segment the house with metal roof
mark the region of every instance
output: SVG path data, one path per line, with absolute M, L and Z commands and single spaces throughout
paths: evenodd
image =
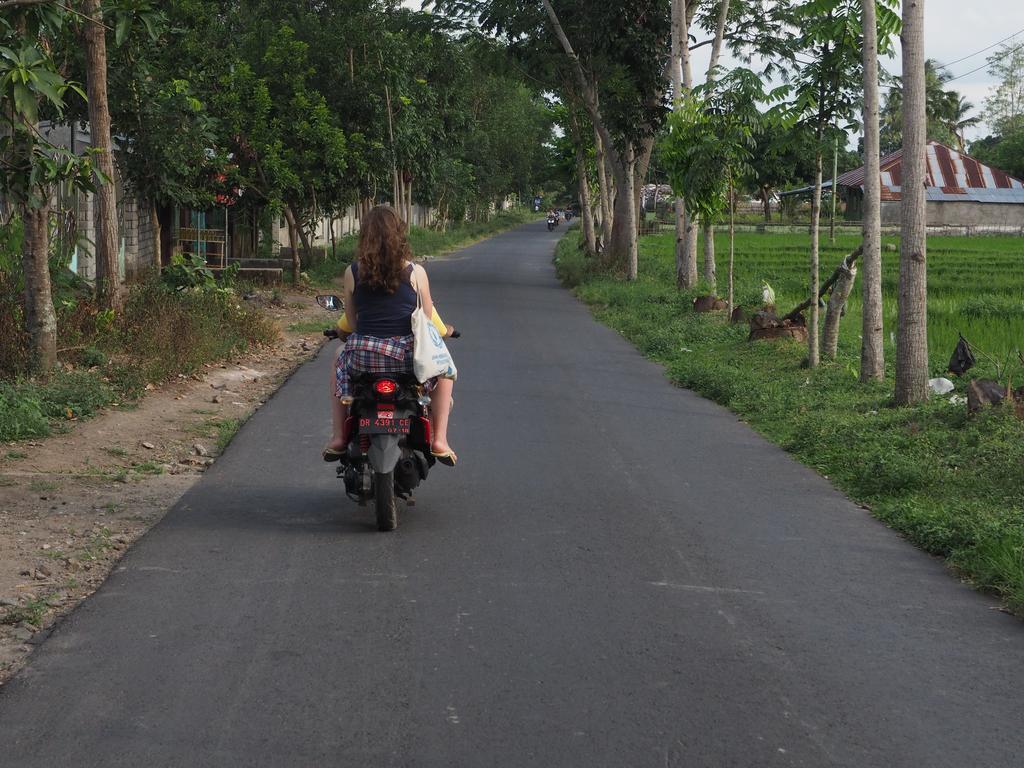
M 937 141 L 929 141 L 926 150 L 926 199 L 927 219 L 929 226 L 969 227 L 995 231 L 1021 231 L 1024 226 L 1024 182 Z M 880 159 L 882 225 L 899 225 L 901 216 L 902 149 Z M 837 180 L 838 193 L 846 203 L 846 219 L 861 220 L 865 171 L 864 166 L 839 176 Z

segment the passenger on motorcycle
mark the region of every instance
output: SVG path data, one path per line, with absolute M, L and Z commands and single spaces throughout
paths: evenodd
M 378 205 L 371 210 L 362 224 L 356 258 L 344 275 L 343 293 L 345 313 L 338 325 L 341 332 L 350 334 L 338 356 L 332 381 L 332 438 L 324 450 L 324 460 L 336 460 L 344 451 L 344 428 L 351 399 L 349 371 L 353 370 L 374 373 L 404 373 L 413 371 L 413 343 L 411 315 L 416 307 L 418 286 L 424 310 L 444 337 L 449 335 L 453 328 L 442 323 L 434 308 L 427 275 L 422 266 L 413 264 L 406 226 L 395 209 L 387 205 Z M 454 381 L 439 377 L 428 384 L 431 402 L 432 441 L 431 452 L 437 460 L 449 466 L 455 466 L 457 456 L 448 443 L 447 432 Z

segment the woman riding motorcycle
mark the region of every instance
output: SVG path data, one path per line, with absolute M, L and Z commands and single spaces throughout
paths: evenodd
M 413 264 L 406 226 L 395 209 L 388 205 L 379 205 L 370 210 L 361 228 L 356 260 L 345 272 L 343 290 L 345 313 L 338 325 L 342 333 L 350 333 L 338 357 L 332 384 L 332 409 L 333 435 L 323 452 L 324 460 L 335 461 L 344 453 L 344 429 L 351 400 L 349 371 L 353 370 L 374 373 L 411 373 L 413 369 L 413 343 L 411 315 L 416 307 L 418 290 L 424 311 L 432 318 L 442 336 L 449 336 L 453 329 L 440 321 L 433 304 L 428 277 L 422 266 Z M 441 463 L 453 467 L 458 457 L 448 444 L 447 432 L 454 380 L 438 377 L 427 384 L 431 402 L 432 440 L 431 453 Z

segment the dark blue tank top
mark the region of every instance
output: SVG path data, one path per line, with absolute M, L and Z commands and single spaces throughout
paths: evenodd
M 417 295 L 410 282 L 413 269 L 412 264 L 404 271 L 399 286 L 394 294 L 368 288 L 360 283 L 358 273 L 358 263 L 354 261 L 351 267 L 355 285 L 353 296 L 357 314 L 356 332 L 361 335 L 383 338 L 411 335 L 411 315 L 417 304 Z

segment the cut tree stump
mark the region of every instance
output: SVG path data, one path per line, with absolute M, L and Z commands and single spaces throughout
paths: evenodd
M 727 310 L 729 305 L 726 300 L 710 295 L 696 297 L 693 302 L 694 311 L 699 312 L 707 312 Z

